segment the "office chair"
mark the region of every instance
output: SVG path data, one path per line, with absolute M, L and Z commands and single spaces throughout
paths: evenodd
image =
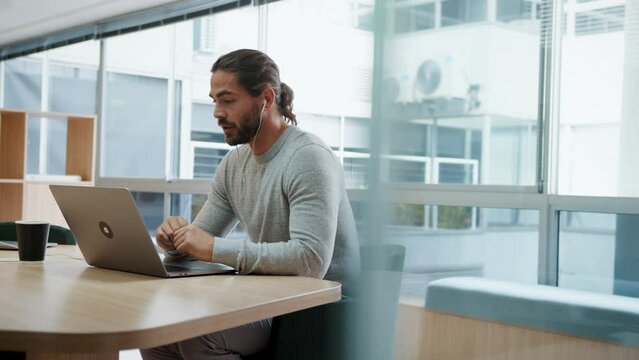
M 64 245 L 75 245 L 76 241 L 75 237 L 71 230 L 57 225 L 50 225 L 49 235 L 48 242 L 53 242 Z M 0 240 L 17 240 L 16 227 L 15 222 L 0 222 Z
M 392 348 L 394 341 L 395 324 L 405 253 L 405 248 L 400 245 L 383 244 L 360 246 L 362 271 L 358 279 L 356 290 L 352 296 L 345 296 L 341 301 L 273 318 L 272 339 L 268 349 L 261 353 L 247 358 L 254 360 L 274 359 L 278 360 L 301 359 L 309 360 L 340 359 L 379 359 L 388 360 L 392 358 Z

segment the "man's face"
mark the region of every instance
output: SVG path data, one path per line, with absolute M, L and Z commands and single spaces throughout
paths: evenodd
M 223 130 L 226 142 L 230 145 L 236 145 L 248 143 L 258 131 L 260 113 L 261 109 L 256 98 L 250 95 L 236 80 L 236 74 L 222 71 L 217 71 L 212 74 L 210 84 L 210 96 L 213 100 L 215 104 L 215 108 L 214 117 L 218 119 L 218 124 Z

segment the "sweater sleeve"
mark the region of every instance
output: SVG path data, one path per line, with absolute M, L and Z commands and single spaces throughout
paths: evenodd
M 250 241 L 233 241 L 217 238 L 214 247 L 214 260 L 234 265 L 241 274 L 255 273 L 260 274 L 295 275 L 323 278 L 328 270 L 334 250 L 340 194 L 343 182 L 340 165 L 330 150 L 315 144 L 308 144 L 297 150 L 290 158 L 283 175 L 283 190 L 289 202 L 289 236 L 276 242 L 254 243 Z
M 216 170 L 206 202 L 192 223 L 215 237 L 222 237 L 232 230 L 237 223 L 237 219 L 228 198 L 226 189 L 227 179 L 228 154 L 222 161 Z

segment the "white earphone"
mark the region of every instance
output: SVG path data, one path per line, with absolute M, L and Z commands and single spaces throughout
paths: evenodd
M 259 123 L 258 128 L 253 138 L 253 146 L 252 146 L 254 149 L 256 139 L 259 132 L 261 128 L 262 124 L 265 107 L 267 103 L 266 99 L 264 99 L 263 104 L 260 115 Z
M 264 110 L 265 112 L 265 107 L 267 103 L 266 99 L 264 99 L 263 104 L 260 115 L 260 122 L 258 128 L 258 132 L 262 125 Z M 257 131 L 256 134 L 257 136 Z

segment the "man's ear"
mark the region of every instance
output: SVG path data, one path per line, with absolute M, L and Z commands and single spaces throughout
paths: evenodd
M 268 87 L 263 91 L 264 101 L 264 106 L 265 110 L 270 110 L 271 108 L 275 103 L 275 92 L 272 88 Z

